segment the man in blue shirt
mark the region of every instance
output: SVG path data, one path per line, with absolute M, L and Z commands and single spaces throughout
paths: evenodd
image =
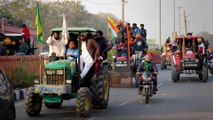
M 135 35 L 140 34 L 140 29 L 138 28 L 136 23 L 133 23 L 132 27 L 134 31 L 134 36 L 137 36 Z

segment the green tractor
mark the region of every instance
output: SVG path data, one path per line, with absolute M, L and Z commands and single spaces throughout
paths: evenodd
M 60 108 L 64 100 L 69 100 L 76 97 L 76 111 L 79 117 L 86 117 L 89 113 L 92 107 L 93 108 L 106 109 L 108 105 L 109 96 L 109 92 L 110 88 L 109 89 L 110 81 L 108 71 L 108 65 L 107 61 L 102 61 L 100 70 L 95 81 L 93 77 L 94 73 L 94 68 L 92 67 L 88 73 L 85 78 L 85 83 L 82 84 L 78 77 L 81 72 L 77 70 L 81 67 L 80 66 L 75 59 L 71 60 L 61 60 L 53 61 L 45 65 L 45 71 L 43 76 L 38 80 L 34 80 L 34 86 L 29 89 L 25 100 L 26 108 L 26 113 L 30 116 L 37 116 L 40 114 L 43 103 L 48 108 Z M 96 30 L 93 28 L 83 28 L 75 27 L 77 28 L 71 27 L 73 28 L 68 28 L 68 31 L 74 33 L 78 35 L 82 32 L 86 32 L 90 33 Z M 56 28 L 51 31 L 62 31 L 62 28 Z

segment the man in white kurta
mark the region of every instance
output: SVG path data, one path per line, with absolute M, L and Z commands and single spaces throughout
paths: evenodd
M 66 42 L 68 41 L 60 39 L 59 37 L 59 33 L 57 32 L 53 32 L 51 36 L 48 38 L 46 42 L 49 46 L 49 52 L 48 56 L 51 56 L 53 52 L 54 53 L 55 53 L 57 57 L 64 57 L 66 51 L 66 47 L 64 46 L 68 43 Z

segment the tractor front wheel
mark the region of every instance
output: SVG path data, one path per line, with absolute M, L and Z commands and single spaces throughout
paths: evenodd
M 88 116 L 89 113 L 91 108 L 91 96 L 89 88 L 85 87 L 81 87 L 78 91 L 78 93 L 76 99 L 76 111 L 79 117 L 84 117 Z
M 173 67 L 171 73 L 173 82 L 175 82 L 175 83 L 179 80 L 180 74 L 178 74 L 176 68 Z
M 202 74 L 202 82 L 207 82 L 208 78 L 208 67 L 204 65 L 202 68 L 203 73 Z
M 34 93 L 34 88 L 30 88 L 28 91 L 28 95 L 26 97 L 25 101 L 26 109 L 26 113 L 30 116 L 38 116 L 40 113 L 42 106 L 42 97 L 41 97 L 37 94 Z

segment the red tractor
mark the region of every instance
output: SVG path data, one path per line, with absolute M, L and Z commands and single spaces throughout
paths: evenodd
M 175 41 L 177 42 L 177 47 L 176 45 L 174 49 L 172 46 L 173 53 L 172 58 L 172 69 L 171 73 L 172 79 L 175 83 L 176 82 L 180 79 L 180 74 L 198 74 L 199 78 L 202 82 L 206 82 L 208 79 L 208 57 L 207 53 L 208 45 L 206 44 L 207 42 L 200 36 L 186 36 L 182 37 L 177 37 Z M 205 47 L 203 47 L 202 54 L 201 54 L 198 52 L 199 48 L 199 43 L 205 45 Z M 203 42 L 200 42 L 201 41 Z

